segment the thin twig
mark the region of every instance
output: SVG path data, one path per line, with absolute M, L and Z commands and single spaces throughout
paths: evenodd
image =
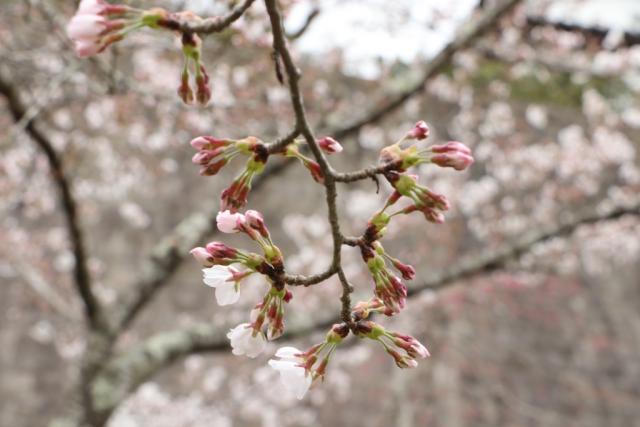
M 314 19 L 319 15 L 321 9 L 315 8 L 309 13 L 304 23 L 298 30 L 293 33 L 289 33 L 285 36 L 290 40 L 294 40 L 300 38 L 309 28 Z
M 303 98 L 299 85 L 301 74 L 294 62 L 288 47 L 283 25 L 282 17 L 278 8 L 276 0 L 264 0 L 271 23 L 274 49 L 282 59 L 288 82 L 290 95 L 296 119 L 296 127 L 304 138 L 319 165 L 324 177 L 324 183 L 328 213 L 328 218 L 330 223 L 333 242 L 333 253 L 331 266 L 327 270 L 327 274 L 333 270 L 338 274 L 343 288 L 342 307 L 342 320 L 348 324 L 352 325 L 350 299 L 349 295 L 353 290 L 342 269 L 341 260 L 342 235 L 340 228 L 336 204 L 337 194 L 334 171 L 317 143 L 309 124 L 306 115 Z

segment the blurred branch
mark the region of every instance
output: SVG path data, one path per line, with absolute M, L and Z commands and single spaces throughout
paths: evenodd
M 74 267 L 74 284 L 84 304 L 85 314 L 91 326 L 97 329 L 107 329 L 102 319 L 100 306 L 91 288 L 91 278 L 87 266 L 87 257 L 85 249 L 84 236 L 78 218 L 76 202 L 72 194 L 68 178 L 65 173 L 62 162 L 46 135 L 37 128 L 34 117 L 25 122 L 24 126 L 25 130 L 45 156 L 47 160 L 53 180 L 58 189 L 59 195 L 59 200 L 64 216 L 75 260 Z M 9 77 L 0 72 L 0 92 L 6 98 L 8 108 L 15 122 L 19 123 L 27 113 L 27 109 L 22 102 Z
M 189 249 L 196 246 L 206 238 L 216 233 L 215 216 L 218 210 L 217 200 L 182 221 L 159 243 L 152 249 L 150 257 L 143 265 L 141 277 L 134 283 L 126 287 L 128 292 L 120 298 L 115 306 L 119 311 L 117 325 L 123 328 L 127 327 L 142 307 L 148 303 L 158 290 L 166 284 L 187 256 Z M 509 0 L 495 8 L 485 13 L 477 21 L 463 26 L 471 28 L 457 37 L 448 45 L 428 64 L 421 82 L 407 92 L 401 94 L 387 106 L 373 112 L 364 119 L 348 126 L 327 132 L 339 139 L 357 132 L 364 126 L 378 121 L 402 105 L 412 97 L 424 90 L 427 81 L 434 77 L 451 59 L 458 50 L 467 47 L 473 39 L 481 35 L 520 0 Z M 274 176 L 278 175 L 295 162 L 285 162 L 269 168 L 255 180 L 253 188 L 257 189 Z M 370 176 L 369 169 L 351 174 L 334 173 L 336 180 L 346 182 L 356 179 L 362 179 L 361 175 Z M 300 283 L 299 278 L 291 276 L 292 283 Z M 277 147 L 281 146 L 282 142 L 276 142 Z
M 610 30 L 610 29 L 602 27 L 590 27 L 572 23 L 553 20 L 548 19 L 544 16 L 529 15 L 527 18 L 527 23 L 530 27 L 541 26 L 549 26 L 564 31 L 577 32 L 595 37 L 602 41 L 606 37 Z M 633 33 L 629 32 L 624 33 L 625 44 L 632 45 L 640 43 L 640 32 Z
M 127 394 L 156 372 L 182 357 L 195 353 L 228 351 L 229 347 L 228 341 L 219 326 L 200 324 L 186 329 L 155 334 L 132 349 L 114 358 L 107 368 L 108 376 L 127 379 Z M 527 253 L 536 245 L 555 238 L 568 236 L 581 226 L 617 219 L 626 215 L 640 216 L 640 200 L 627 206 L 614 208 L 600 213 L 584 210 L 569 216 L 564 221 L 524 234 L 514 242 L 496 250 L 483 252 L 464 259 L 451 269 L 441 274 L 432 276 L 424 282 L 409 289 L 408 296 L 414 297 L 424 291 L 444 289 L 466 278 L 495 271 L 504 267 L 506 263 Z M 328 329 L 333 323 L 341 321 L 337 316 L 309 324 L 290 327 L 283 336 L 285 340 Z
M 358 132 L 362 127 L 376 122 L 397 109 L 414 96 L 422 92 L 429 80 L 442 71 L 452 58 L 455 53 L 471 45 L 478 38 L 492 27 L 503 16 L 522 0 L 505 0 L 492 9 L 485 12 L 476 20 L 472 18 L 470 22 L 464 25 L 458 35 L 448 44 L 429 62 L 424 71 L 422 77 L 417 84 L 401 93 L 363 118 L 340 130 L 333 135 L 339 139 Z
M 320 9 L 314 8 L 309 14 L 306 19 L 302 26 L 296 31 L 292 33 L 287 33 L 286 36 L 289 40 L 294 40 L 300 38 L 308 29 L 313 21 L 320 13 Z
M 32 289 L 35 293 L 39 295 L 44 302 L 56 311 L 57 314 L 70 321 L 76 321 L 80 320 L 70 304 L 52 287 L 36 269 L 18 257 L 11 260 L 15 267 L 15 270 Z

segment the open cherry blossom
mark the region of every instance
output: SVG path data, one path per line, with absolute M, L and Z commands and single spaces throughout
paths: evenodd
M 217 302 L 220 306 L 229 305 L 236 303 L 239 300 L 240 294 L 239 282 L 243 276 L 238 277 L 241 273 L 229 266 L 214 265 L 213 267 L 203 269 L 204 279 L 204 283 L 208 286 L 215 288 L 215 294 Z
M 304 366 L 305 361 L 302 356 L 304 353 L 296 348 L 292 347 L 283 347 L 278 349 L 275 355 L 276 359 L 269 360 L 268 364 L 274 369 L 279 372 L 281 382 L 285 388 L 295 394 L 298 399 L 302 399 L 312 384 L 312 375 L 307 372 Z
M 264 351 L 266 344 L 266 340 L 264 336 L 261 332 L 254 333 L 254 330 L 249 323 L 242 323 L 229 331 L 226 338 L 229 338 L 232 349 L 232 353 L 235 355 L 246 355 L 247 357 L 254 358 Z
M 235 233 L 241 230 L 237 226 L 245 221 L 244 215 L 240 213 L 232 213 L 228 210 L 225 210 L 218 213 L 216 218 L 217 224 L 219 230 L 224 233 Z

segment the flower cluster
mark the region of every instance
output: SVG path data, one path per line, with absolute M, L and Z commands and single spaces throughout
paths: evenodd
M 154 8 L 147 10 L 138 9 L 125 5 L 112 5 L 103 0 L 81 0 L 77 10 L 67 26 L 67 33 L 70 39 L 74 42 L 77 55 L 81 57 L 91 56 L 102 52 L 110 45 L 125 38 L 131 32 L 144 27 L 156 29 L 176 30 L 185 24 L 202 22 L 202 18 L 190 12 L 170 13 L 160 8 Z M 210 79 L 204 65 L 201 60 L 202 42 L 198 35 L 189 31 L 180 32 L 184 62 L 177 94 L 187 105 L 196 102 L 203 106 L 207 105 L 211 98 Z
M 381 164 L 395 163 L 399 164 L 397 170 L 402 173 L 409 168 L 424 163 L 432 163 L 442 167 L 451 167 L 460 171 L 465 169 L 471 165 L 474 160 L 468 147 L 460 142 L 452 141 L 442 145 L 435 145 L 420 149 L 415 144 L 411 144 L 405 148 L 401 147 L 406 140 L 422 140 L 428 138 L 430 132 L 428 127 L 425 122 L 419 121 L 401 140 L 390 146 L 384 148 L 380 154 L 380 160 Z
M 71 19 L 66 28 L 69 38 L 74 42 L 76 54 L 81 57 L 88 57 L 101 52 L 111 44 L 122 39 L 130 32 L 145 25 L 142 11 L 123 5 L 112 5 L 103 0 L 81 0 L 75 15 Z
M 193 163 L 200 166 L 200 174 L 207 176 L 215 175 L 237 155 L 243 154 L 249 157 L 243 171 L 237 176 L 229 187 L 222 192 L 221 199 L 221 210 L 235 212 L 246 206 L 253 178 L 264 170 L 269 154 L 265 144 L 257 138 L 250 136 L 241 140 L 222 139 L 209 136 L 201 136 L 191 140 L 191 146 L 199 151 L 192 158 Z
M 392 356 L 396 364 L 400 368 L 415 368 L 418 364 L 416 359 L 429 357 L 430 355 L 427 349 L 416 339 L 408 335 L 388 331 L 379 324 L 368 320 L 361 320 L 356 323 L 356 335 L 362 338 L 368 338 L 377 341 L 382 344 L 386 352 Z
M 177 90 L 178 94 L 185 104 L 192 104 L 196 100 L 201 106 L 206 106 L 211 98 L 211 92 L 209 84 L 209 77 L 201 60 L 201 51 L 202 41 L 196 34 L 188 33 L 184 33 L 182 37 L 182 47 L 184 59 L 180 85 Z M 190 82 L 192 73 L 194 74 L 195 86 L 196 87 L 195 96 Z
M 261 255 L 230 247 L 220 242 L 212 242 L 203 247 L 193 248 L 191 254 L 203 267 L 203 277 L 205 285 L 215 288 L 218 305 L 227 305 L 236 303 L 240 297 L 240 287 L 242 280 L 255 273 L 263 274 L 270 286 L 262 301 L 252 309 L 249 323 L 244 323 L 232 329 L 228 335 L 235 355 L 245 354 L 250 357 L 255 357 L 263 351 L 266 341 L 278 338 L 284 332 L 284 305 L 292 299 L 292 293 L 285 288 L 281 278 L 284 271 L 281 251 L 273 242 L 262 215 L 258 211 L 248 210 L 244 214 L 228 211 L 218 212 L 216 220 L 218 229 L 224 233 L 244 233 L 259 245 L 263 252 Z
M 361 244 L 361 254 L 373 278 L 375 285 L 374 293 L 384 304 L 390 311 L 390 315 L 398 313 L 405 307 L 407 294 L 407 288 L 401 280 L 387 268 L 386 260 L 389 260 L 398 270 L 402 275 L 405 280 L 411 280 L 415 274 L 415 270 L 412 266 L 405 264 L 394 258 L 386 254 L 383 247 L 379 242 L 375 241 L 369 245 Z

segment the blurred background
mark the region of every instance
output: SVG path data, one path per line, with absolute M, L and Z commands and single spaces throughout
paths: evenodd
M 640 417 L 640 238 L 640 2 L 633 0 L 527 0 L 519 3 L 433 73 L 428 64 L 450 41 L 502 2 L 411 0 L 294 0 L 283 2 L 292 49 L 303 71 L 302 85 L 310 121 L 319 135 L 339 136 L 346 150 L 330 159 L 343 172 L 376 163 L 379 150 L 397 140 L 419 119 L 431 124 L 430 142 L 461 141 L 473 148 L 476 163 L 464 173 L 428 166 L 420 170 L 421 182 L 450 198 L 453 206 L 444 225 L 429 224 L 418 214 L 394 220 L 383 243 L 390 253 L 418 268 L 407 310 L 392 319 L 378 319 L 387 327 L 418 337 L 433 355 L 414 370 L 399 370 L 377 345 L 351 338 L 333 358 L 325 381 L 300 402 L 277 387 L 277 374 L 266 365 L 269 355 L 285 342 L 305 349 L 325 333 L 312 324 L 339 314 L 340 284 L 330 280 L 323 286 L 295 290 L 286 318 L 287 326 L 315 331 L 271 344 L 268 353 L 254 360 L 232 356 L 225 344 L 186 349 L 116 392 L 106 422 L 109 427 L 246 426 L 633 426 Z M 154 286 L 138 316 L 114 344 L 113 354 L 123 354 L 156 333 L 204 324 L 222 333 L 244 320 L 267 286 L 258 279 L 244 285 L 240 304 L 219 308 L 187 249 L 215 239 L 252 250 L 246 239 L 215 236 L 213 220 L 221 193 L 241 165 L 234 164 L 215 177 L 199 177 L 188 141 L 199 134 L 240 138 L 251 134 L 270 142 L 287 133 L 293 125 L 288 90 L 275 79 L 268 21 L 259 0 L 232 29 L 205 38 L 203 60 L 211 74 L 213 98 L 208 108 L 186 107 L 175 94 L 183 59 L 173 34 L 143 30 L 92 59 L 77 59 L 63 30 L 76 5 L 71 1 L 5 0 L 0 5 L 0 271 L 0 426 L 48 426 L 83 410 L 82 370 L 92 343 L 74 281 L 76 258 L 68 236 L 68 213 L 59 200 L 59 182 L 51 178 L 51 156 L 45 154 L 32 129 L 44 137 L 58 158 L 77 207 L 77 223 L 84 234 L 87 264 L 95 294 L 109 312 L 118 310 L 121 295 L 150 280 Z M 322 270 L 330 261 L 331 243 L 323 192 L 300 166 L 270 159 L 270 167 L 249 197 L 249 207 L 262 211 L 291 273 L 310 274 Z M 389 193 L 389 186 L 366 181 L 338 187 L 341 222 L 346 234 L 358 235 Z M 222 13 L 235 3 L 221 0 L 124 2 L 192 11 L 205 16 Z M 367 298 L 373 286 L 356 250 L 344 249 L 345 268 L 356 289 L 356 300 Z M 397 107 L 369 121 L 359 121 L 406 93 Z

